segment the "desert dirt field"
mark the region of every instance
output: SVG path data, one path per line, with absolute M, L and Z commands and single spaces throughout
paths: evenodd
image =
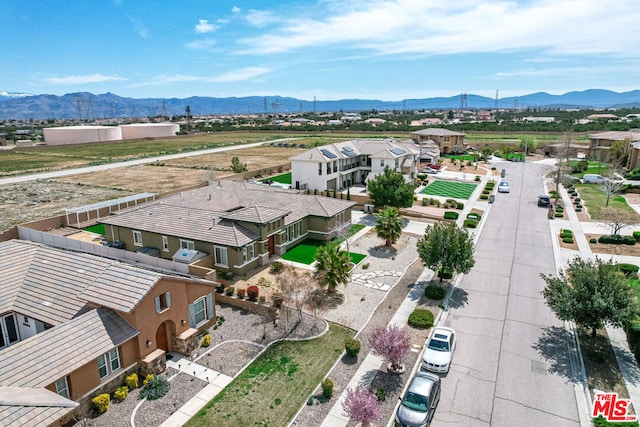
M 188 157 L 160 163 L 114 169 L 106 171 L 68 176 L 44 181 L 31 181 L 19 184 L 3 185 L 0 192 L 0 233 L 18 224 L 62 214 L 67 209 L 143 192 L 163 193 L 199 185 L 209 180 L 232 178 L 235 174 L 230 169 L 232 157 L 237 156 L 242 164 L 246 164 L 248 170 L 272 167 L 288 163 L 288 158 L 305 149 L 263 146 L 205 155 Z

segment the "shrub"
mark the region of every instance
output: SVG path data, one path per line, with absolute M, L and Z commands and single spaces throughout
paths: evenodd
M 143 381 L 143 385 L 145 385 L 147 384 L 155 378 L 156 377 L 152 374 L 147 374 L 144 380 Z
M 129 389 L 133 389 L 138 387 L 139 385 L 139 379 L 137 373 L 133 373 L 125 377 L 125 384 Z
M 244 288 L 240 288 L 237 290 L 237 294 L 238 298 L 244 298 L 246 294 L 246 289 Z
M 259 293 L 259 289 L 257 286 L 253 285 L 247 288 L 247 295 L 250 301 L 257 301 L 258 299 Z
M 463 227 L 470 228 L 476 228 L 477 226 L 477 221 L 472 219 L 465 219 L 463 223 Z
M 453 275 L 452 271 L 451 271 L 447 269 L 443 269 L 438 272 L 438 278 L 445 279 L 451 279 Z
M 415 309 L 409 316 L 408 320 L 408 324 L 414 327 L 419 328 L 428 328 L 432 326 L 434 321 L 434 317 L 432 312 L 426 309 Z
M 323 393 L 323 396 L 330 399 L 333 395 L 334 388 L 334 384 L 332 379 L 327 377 L 327 378 L 322 381 L 321 385 Z
M 563 212 L 556 212 L 555 215 L 555 217 L 562 217 L 564 216 Z
M 590 243 L 597 243 L 597 239 L 595 238 L 590 238 Z
M 168 381 L 160 377 L 156 377 L 146 383 L 141 390 L 139 395 L 139 399 L 147 398 L 147 400 L 155 400 L 160 398 L 164 396 L 168 391 L 170 385 Z
M 565 237 L 561 240 L 565 243 L 570 244 L 574 243 L 573 237 Z
M 103 394 L 99 394 L 91 400 L 91 405 L 100 415 L 108 410 L 110 403 L 110 396 L 107 392 Z
M 490 197 L 489 196 L 485 194 L 481 194 L 483 195 L 480 195 L 480 199 L 485 200 L 486 200 Z
M 230 286 L 225 289 L 225 294 L 229 296 L 233 296 L 235 291 L 235 288 L 232 286 Z
M 478 182 L 481 180 L 481 177 L 477 175 L 476 175 L 474 179 L 477 183 Z
M 580 197 L 577 197 L 574 199 L 574 203 L 579 202 L 581 202 L 581 198 Z
M 376 388 L 375 393 L 376 397 L 378 400 L 379 401 L 385 401 L 386 399 L 386 393 L 384 389 L 380 388 Z
M 576 207 L 575 211 L 577 212 L 581 212 L 582 211 L 582 207 Z
M 464 203 L 462 202 L 456 202 L 456 209 L 459 210 L 463 210 L 464 208 Z
M 427 206 L 429 203 L 429 199 L 423 198 L 421 202 L 422 204 L 422 206 Z
M 266 303 L 266 296 L 262 295 L 260 295 L 258 301 L 262 304 Z
M 279 273 L 282 271 L 283 267 L 283 263 L 279 261 L 276 261 L 272 262 L 269 269 L 270 273 L 275 274 Z
M 448 208 L 453 208 L 457 207 L 457 201 L 453 199 L 446 199 L 445 203 L 445 207 Z
M 556 206 L 555 209 L 556 212 L 558 212 L 562 213 L 564 210 L 565 209 L 561 206 Z
M 121 402 L 121 401 L 125 400 L 128 395 L 129 389 L 127 386 L 120 386 L 114 393 L 114 398 Z
M 621 263 L 622 264 L 618 264 L 619 269 L 628 277 L 632 277 L 637 276 L 638 272 L 640 268 L 639 266 L 633 264 Z
M 484 190 L 483 189 L 482 194 L 487 195 L 491 192 L 488 190 Z
M 451 211 L 446 211 L 444 214 L 444 219 L 456 220 L 457 219 L 459 215 L 457 212 Z
M 467 219 L 472 219 L 478 221 L 480 221 L 481 217 L 482 216 L 478 213 L 472 212 L 468 214 L 467 215 Z
M 430 285 L 425 288 L 424 295 L 428 298 L 434 300 L 440 300 L 444 298 L 446 292 L 445 289 L 439 286 L 435 285 Z
M 632 236 L 624 236 L 623 239 L 622 243 L 626 245 L 635 245 L 636 241 Z
M 209 334 L 205 334 L 203 338 L 201 343 L 202 347 L 208 347 L 211 343 L 211 337 Z
M 418 200 L 418 196 L 417 195 L 413 195 L 413 200 L 416 201 Z
M 347 356 L 352 357 L 357 357 L 361 348 L 361 343 L 359 340 L 353 339 L 347 339 L 345 342 L 345 349 Z
M 362 265 L 362 269 L 365 270 L 369 268 L 369 263 L 366 263 Z
M 634 231 L 632 234 L 633 238 L 637 241 L 640 241 L 640 231 Z

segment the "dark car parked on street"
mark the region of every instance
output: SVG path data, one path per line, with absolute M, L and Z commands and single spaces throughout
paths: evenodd
M 551 199 L 549 195 L 541 195 L 539 196 L 538 197 L 538 207 L 547 207 L 551 206 Z

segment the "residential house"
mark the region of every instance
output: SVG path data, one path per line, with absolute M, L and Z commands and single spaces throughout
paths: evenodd
M 58 249 L 28 241 L 12 240 L 0 243 L 0 264 L 5 266 L 0 272 L 0 426 L 59 425 L 74 414 L 79 403 L 85 405 L 95 394 L 113 392 L 129 373 L 157 373 L 164 370 L 167 351 L 173 351 L 185 354 L 198 346 L 198 332 L 212 323 L 215 318 L 213 291 L 215 283 L 198 279 L 168 275 L 97 256 Z
M 465 134 L 461 132 L 450 131 L 450 130 L 439 128 L 429 128 L 412 132 L 411 132 L 410 136 L 413 141 L 419 144 L 424 141 L 433 141 L 438 147 L 441 154 L 455 154 L 464 152 L 466 150 L 464 140 Z
M 345 189 L 357 184 L 364 184 L 370 174 L 382 174 L 385 168 L 390 168 L 403 174 L 407 182 L 412 182 L 417 173 L 417 165 L 420 152 L 418 147 L 411 141 L 400 142 L 393 139 L 358 139 L 312 148 L 290 158 L 291 163 L 292 181 L 294 187 L 313 191 L 338 190 Z
M 607 131 L 594 134 L 589 134 L 589 146 L 587 155 L 592 158 L 599 158 L 605 161 L 608 156 L 608 151 L 615 142 L 622 142 L 624 150 L 628 153 L 627 168 L 632 169 L 640 167 L 640 141 L 640 132 L 634 131 Z
M 157 248 L 160 258 L 174 259 L 184 250 L 197 251 L 208 256 L 200 261 L 202 267 L 213 268 L 218 272 L 241 275 L 256 267 L 267 264 L 273 255 L 279 255 L 308 238 L 326 240 L 332 237 L 332 231 L 351 223 L 351 209 L 356 202 L 321 196 L 308 195 L 299 190 L 290 190 L 244 181 L 221 181 L 208 186 L 183 192 L 121 211 L 99 221 L 105 225 L 106 238 L 112 242 L 120 241 L 126 250 L 136 251 L 142 248 Z

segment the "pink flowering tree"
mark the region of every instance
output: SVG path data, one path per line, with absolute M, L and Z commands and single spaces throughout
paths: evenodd
M 402 361 L 406 356 L 410 348 L 410 342 L 403 329 L 393 325 L 385 327 L 378 327 L 373 330 L 368 339 L 368 343 L 373 349 L 377 353 L 391 365 L 391 369 L 397 371 L 403 369 Z
M 349 417 L 356 421 L 361 423 L 362 427 L 367 427 L 373 422 L 380 418 L 380 403 L 374 393 L 365 387 L 358 386 L 356 389 L 348 388 L 347 390 L 346 397 L 342 404 L 343 409 Z

